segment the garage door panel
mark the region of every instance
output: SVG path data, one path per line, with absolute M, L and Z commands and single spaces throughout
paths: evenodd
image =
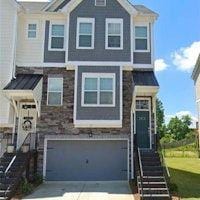
M 64 140 L 60 141 L 59 140 L 55 141 L 48 141 L 47 157 L 46 168 L 46 180 L 53 181 L 95 181 L 118 180 L 127 180 L 127 141 L 117 141 L 119 140 L 111 141 L 107 140 L 107 141 L 102 140 L 98 141 L 94 140 L 88 141 L 84 140 L 76 141 L 68 141 Z

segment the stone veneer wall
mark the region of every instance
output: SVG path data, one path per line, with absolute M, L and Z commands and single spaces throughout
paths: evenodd
M 131 130 L 130 114 L 132 99 L 132 95 L 133 89 L 132 87 L 133 83 L 132 76 L 132 72 L 126 71 L 123 72 L 123 128 L 75 128 L 73 122 L 74 95 L 74 81 L 75 71 L 68 71 L 64 68 L 27 68 L 17 67 L 17 73 L 41 73 L 44 75 L 43 80 L 43 90 L 41 110 L 41 116 L 37 123 L 37 132 L 39 133 L 38 160 L 38 168 L 39 172 L 42 172 L 43 160 L 44 139 L 45 135 L 53 135 L 57 134 L 62 135 L 75 135 L 79 138 L 79 135 L 92 133 L 94 135 L 102 135 L 109 136 L 120 135 L 124 136 L 125 135 L 130 138 Z M 57 106 L 47 106 L 47 79 L 49 74 L 62 74 L 64 82 L 63 89 L 63 105 L 59 107 Z

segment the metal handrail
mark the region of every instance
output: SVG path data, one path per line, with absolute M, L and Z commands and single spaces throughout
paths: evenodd
M 139 166 L 141 171 L 141 175 L 143 178 L 143 171 L 141 159 L 140 149 L 138 147 L 138 154 L 139 162 Z
M 141 192 L 142 198 L 143 200 L 143 169 L 141 159 L 140 149 L 138 147 L 138 153 L 137 151 L 138 156 L 139 170 L 140 181 L 141 187 Z
M 20 147 L 17 151 L 15 155 L 13 157 L 11 161 L 6 169 L 4 173 L 6 175 L 9 170 L 16 159 L 17 155 L 21 153 L 22 151 L 22 147 L 26 144 L 28 143 L 26 143 L 28 139 L 30 139 L 29 144 L 29 149 L 30 151 L 31 139 L 31 135 L 34 134 L 35 134 L 36 137 L 36 133 L 28 133 L 28 134 Z
M 164 156 L 162 149 L 161 150 L 161 157 L 163 166 L 165 169 L 167 173 L 168 178 L 170 178 L 170 174 L 169 169 L 167 166 Z

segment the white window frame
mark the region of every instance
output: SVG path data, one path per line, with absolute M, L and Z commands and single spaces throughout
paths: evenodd
M 28 20 L 26 24 L 26 39 L 30 40 L 34 40 L 38 39 L 38 34 L 39 24 L 37 20 Z M 28 28 L 29 24 L 35 24 L 36 26 L 36 36 L 37 37 L 33 38 L 28 37 L 29 30 L 29 26 Z
M 51 51 L 64 51 L 65 49 L 65 38 L 66 30 L 66 26 L 64 22 L 65 21 L 50 21 L 49 28 L 49 35 L 48 50 Z M 62 49 L 55 48 L 51 48 L 51 43 L 52 39 L 51 41 L 52 35 L 52 25 L 63 25 L 64 27 L 64 31 L 63 36 L 64 40 L 63 47 Z M 57 36 L 52 36 L 55 37 Z M 59 37 L 61 37 L 60 35 Z
M 134 31 L 133 31 L 134 33 L 134 37 L 133 35 L 134 39 L 134 52 L 150 52 L 150 37 L 149 28 L 149 24 L 147 23 L 135 23 L 134 27 Z M 147 39 L 147 49 L 145 50 L 137 50 L 136 47 L 136 39 Z M 136 37 L 136 27 L 147 27 L 147 38 L 145 37 Z
M 81 102 L 81 106 L 84 107 L 115 107 L 116 98 L 115 93 L 116 95 L 116 78 L 115 73 L 83 73 L 82 76 L 82 89 Z M 113 80 L 113 100 L 112 104 L 100 104 L 100 83 L 100 78 L 112 78 Z M 98 79 L 97 86 L 97 104 L 86 104 L 84 103 L 85 95 L 85 78 L 96 78 Z
M 94 41 L 95 35 L 94 37 L 95 31 L 95 18 L 77 18 L 77 25 L 76 40 L 76 49 L 94 49 Z M 80 36 L 79 32 L 80 28 L 80 23 L 92 23 L 92 33 L 91 37 L 92 35 L 91 40 L 92 40 L 91 43 L 91 47 L 83 47 L 79 46 L 79 34 Z
M 63 77 L 58 77 L 54 76 L 56 77 L 48 77 L 48 81 L 47 92 L 47 105 L 50 106 L 57 106 L 58 107 L 63 105 Z M 58 92 L 59 91 L 49 91 L 49 83 L 51 79 L 61 79 L 62 81 L 62 90 Z M 59 104 L 53 105 L 55 104 L 49 104 L 48 102 L 49 96 L 49 92 L 61 93 L 61 103 Z
M 95 6 L 103 7 L 106 6 L 106 0 L 104 0 L 104 5 L 97 5 L 97 0 L 95 0 Z
M 123 50 L 123 31 L 124 33 L 123 26 L 123 19 L 121 18 L 106 18 L 106 22 L 105 26 L 106 24 L 105 31 L 106 29 L 105 34 L 106 34 L 105 39 L 105 49 L 112 50 Z M 108 47 L 108 35 L 109 37 L 108 32 L 108 24 L 110 23 L 119 23 L 121 27 L 120 40 L 120 47 Z M 113 34 L 112 34 L 113 36 L 115 35 Z M 117 36 L 119 36 L 118 33 Z

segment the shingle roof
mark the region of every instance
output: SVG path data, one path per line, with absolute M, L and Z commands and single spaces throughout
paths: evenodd
M 15 79 L 12 79 L 8 85 L 3 89 L 5 90 L 33 90 L 36 86 L 43 76 L 44 75 L 38 74 L 18 74 Z
M 28 11 L 35 12 L 40 11 L 48 4 L 50 3 L 48 2 L 30 2 L 26 1 L 28 2 L 18 2 L 22 7 Z
M 148 8 L 143 5 L 133 5 L 136 10 L 140 13 L 148 15 L 158 15 L 158 14 Z
M 159 86 L 158 82 L 155 75 L 153 71 L 133 71 L 133 79 L 134 85 L 141 86 Z
M 199 55 L 194 68 L 192 74 L 192 78 L 195 82 L 196 80 L 197 79 L 200 72 L 200 53 Z

